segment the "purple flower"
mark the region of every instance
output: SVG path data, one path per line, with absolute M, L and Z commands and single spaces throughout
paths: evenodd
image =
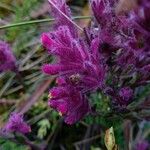
M 9 70 L 14 71 L 15 71 L 16 67 L 15 65 L 16 61 L 16 60 L 9 45 L 5 42 L 4 41 L 0 41 L 0 72 Z
M 102 26 L 108 25 L 108 19 L 110 19 L 112 14 L 112 10 L 110 6 L 110 2 L 105 0 L 91 0 L 91 7 L 94 15 L 98 23 Z
M 77 37 L 77 31 L 73 24 L 67 18 L 65 18 L 62 13 L 64 13 L 68 17 L 70 18 L 70 20 L 73 20 L 71 19 L 71 11 L 70 11 L 70 8 L 66 4 L 65 0 L 49 0 L 50 4 L 54 4 L 54 5 L 50 5 L 51 6 L 51 13 L 56 20 L 55 22 L 54 28 L 56 28 L 57 29 L 59 26 L 68 26 L 69 29 L 72 34 L 73 37 Z M 59 9 L 59 11 L 61 11 L 62 13 L 58 12 L 58 9 Z M 55 8 L 54 5 L 56 6 Z M 58 8 L 57 10 L 56 7 Z
M 89 46 L 83 38 L 78 38 L 77 32 L 75 26 L 71 23 L 71 14 L 69 9 L 64 0 L 55 1 L 57 0 L 49 1 L 52 7 L 51 7 L 53 15 L 56 19 L 55 27 L 56 31 L 42 34 L 42 42 L 44 46 L 48 51 L 49 54 L 54 55 L 57 61 L 53 64 L 47 64 L 43 65 L 42 69 L 44 73 L 51 75 L 57 75 L 57 81 L 58 86 L 50 90 L 49 99 L 49 105 L 56 110 L 62 115 L 64 116 L 64 119 L 67 124 L 73 124 L 81 119 L 90 111 L 90 107 L 85 93 L 90 90 L 94 90 L 98 88 L 101 88 L 104 83 L 105 73 L 105 69 L 104 65 L 100 63 L 101 61 L 101 57 L 98 52 L 98 43 L 95 39 Z M 70 18 L 69 21 L 63 14 L 63 13 Z
M 138 143 L 136 146 L 136 150 L 148 150 L 149 146 L 149 143 L 147 141 L 143 140 L 139 142 Z
M 124 16 L 117 16 L 115 13 L 114 9 L 115 1 L 105 0 L 91 0 L 91 6 L 94 16 L 97 21 L 97 23 L 95 23 L 95 26 L 97 26 L 97 36 L 99 40 L 100 43 L 99 44 L 100 53 L 104 56 L 106 61 L 110 61 L 110 57 L 112 57 L 114 53 L 118 53 L 116 52 L 123 47 L 123 43 L 125 43 L 125 39 L 124 36 L 128 37 L 128 34 L 124 33 L 127 28 L 128 25 L 124 22 L 125 18 Z M 90 34 L 93 35 L 93 30 L 94 30 L 93 28 Z
M 129 38 L 128 37 L 124 45 L 125 46 L 122 50 L 120 54 L 116 60 L 117 60 L 118 65 L 119 65 L 125 69 L 123 70 L 127 69 L 128 66 L 132 66 L 132 70 L 129 72 L 132 72 L 134 74 L 138 74 L 139 78 L 140 77 L 136 82 L 137 85 L 143 85 L 146 83 L 150 80 L 150 77 L 148 73 L 150 61 L 150 50 L 149 52 L 150 46 L 150 25 L 148 19 L 149 21 L 150 16 L 149 9 L 150 9 L 150 5 L 149 1 L 145 0 L 141 0 L 138 7 L 129 14 L 129 18 L 126 18 L 128 25 L 129 28 L 132 33 Z
M 133 90 L 129 87 L 124 87 L 119 90 L 119 95 L 124 101 L 129 102 L 129 101 L 133 96 Z
M 49 97 L 49 106 L 50 106 L 58 111 L 60 115 L 64 116 L 64 119 L 67 124 L 71 124 L 70 125 L 75 123 L 81 119 L 90 111 L 90 107 L 87 99 L 85 95 L 81 94 L 81 92 L 80 92 L 75 88 L 71 86 L 59 86 L 50 90 Z
M 120 109 L 125 107 L 133 100 L 134 93 L 133 93 L 134 91 L 129 87 L 123 87 L 119 89 L 116 89 L 112 87 L 112 88 L 110 87 L 108 87 L 104 90 L 105 94 L 109 95 L 112 99 L 113 106 L 114 104 L 115 106 L 113 107 L 120 107 Z
M 25 123 L 23 119 L 23 116 L 18 113 L 12 113 L 5 127 L 5 130 L 8 132 L 19 132 L 24 134 L 27 133 L 31 132 L 31 130 L 30 126 Z
M 70 31 L 67 26 L 60 26 L 56 32 L 45 34 L 42 35 L 42 39 L 43 45 L 47 48 L 49 53 L 57 57 L 57 62 L 54 64 L 47 64 L 42 67 L 43 72 L 44 72 L 51 75 L 56 75 L 65 77 L 65 79 L 68 83 L 69 84 L 73 85 L 83 91 L 94 90 L 98 88 L 101 88 L 104 83 L 105 77 L 106 68 L 105 67 L 101 60 L 101 56 L 99 55 L 98 48 L 98 43 L 96 39 L 93 40 L 90 47 L 82 40 L 73 38 L 73 37 Z
M 149 10 L 150 8 L 150 2 L 147 0 L 141 0 L 138 8 L 131 13 L 131 18 L 133 22 L 133 27 L 139 31 L 140 32 L 144 34 L 149 36 L 150 28 L 150 22 L 149 24 L 150 14 Z
M 43 65 L 42 70 L 45 73 L 51 75 L 56 75 L 58 86 L 52 89 L 51 90 L 49 96 L 49 105 L 63 115 L 66 123 L 72 124 L 79 120 L 89 112 L 89 106 L 87 98 L 87 94 L 94 91 L 99 90 L 108 95 L 112 101 L 113 104 L 121 110 L 127 107 L 127 105 L 134 100 L 134 90 L 140 86 L 150 82 L 149 68 L 150 60 L 150 51 L 149 53 L 150 46 L 149 21 L 150 15 L 149 11 L 150 6 L 147 0 L 140 1 L 139 7 L 125 15 L 116 15 L 115 8 L 117 0 L 90 0 L 94 18 L 90 27 L 84 29 L 82 35 L 78 35 L 74 25 L 70 20 L 71 16 L 70 10 L 63 0 L 55 1 L 57 0 L 49 0 L 52 7 L 53 16 L 56 18 L 55 31 L 43 34 L 41 39 L 44 47 L 47 49 L 49 54 L 54 56 L 55 60 L 53 64 L 47 64 Z

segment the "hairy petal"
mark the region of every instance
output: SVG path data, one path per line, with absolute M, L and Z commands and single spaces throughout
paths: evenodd
M 48 102 L 49 106 L 57 110 L 60 114 L 64 116 L 65 122 L 68 124 L 73 124 L 80 120 L 81 119 L 90 111 L 90 107 L 88 101 L 85 97 L 85 95 L 83 95 L 76 89 L 72 86 L 64 85 L 66 86 L 57 87 L 52 89 L 50 93 L 52 93 L 49 95 L 52 95 Z M 53 94 L 55 95 L 56 93 L 56 96 L 53 96 Z M 58 91 L 59 90 L 61 91 Z
M 55 7 L 51 5 L 51 10 L 52 14 L 56 20 L 56 22 L 55 27 L 58 28 L 61 24 L 61 26 L 63 25 L 68 26 L 71 33 L 73 37 L 77 37 L 77 32 L 75 26 L 66 18 L 59 12 L 58 11 Z M 50 0 L 58 9 L 71 19 L 71 13 L 70 9 L 67 5 L 65 1 L 66 0 Z
M 16 70 L 16 60 L 10 47 L 6 42 L 2 41 L 0 41 L 0 72 L 9 70 L 14 71 Z
M 23 119 L 23 116 L 18 113 L 12 113 L 4 129 L 8 132 L 19 132 L 25 134 L 25 133 L 29 133 L 31 130 L 30 126 L 25 123 Z

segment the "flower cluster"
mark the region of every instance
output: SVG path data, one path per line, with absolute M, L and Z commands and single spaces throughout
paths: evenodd
M 49 53 L 55 55 L 57 59 L 57 63 L 53 64 L 47 64 L 43 65 L 42 70 L 46 73 L 52 75 L 56 75 L 62 78 L 60 83 L 60 79 L 58 79 L 59 86 L 57 89 L 53 89 L 52 91 L 58 93 L 54 97 L 54 101 L 50 99 L 50 106 L 54 108 L 65 116 L 65 120 L 68 124 L 72 124 L 81 118 L 89 111 L 89 105 L 85 93 L 88 91 L 95 90 L 102 87 L 104 83 L 105 73 L 105 66 L 100 63 L 100 57 L 97 52 L 98 50 L 96 45 L 96 41 L 94 40 L 91 46 L 86 45 L 84 40 L 73 38 L 72 34 L 67 26 L 60 26 L 56 32 L 45 34 L 42 35 L 42 41 L 45 47 L 48 49 Z M 65 114 L 61 109 L 61 107 L 67 107 L 68 111 L 65 108 Z M 59 98 L 63 99 L 59 103 Z M 57 106 L 52 103 L 56 103 L 57 100 Z M 53 95 L 51 91 L 50 91 L 50 95 Z M 66 101 L 62 103 L 62 101 Z
M 16 67 L 15 62 L 16 64 L 16 60 L 9 45 L 5 42 L 4 41 L 0 41 L 0 72 L 6 71 L 8 70 L 15 71 Z
M 12 113 L 4 129 L 7 131 L 5 132 L 19 132 L 25 134 L 25 133 L 29 133 L 31 130 L 30 126 L 25 123 L 23 119 L 23 116 L 18 113 Z
M 150 15 L 149 11 L 150 7 L 149 2 L 146 0 L 139 1 L 139 6 L 126 14 L 119 15 L 115 13 L 116 0 L 91 0 L 90 2 L 94 17 L 94 20 L 89 28 L 84 29 L 84 33 L 81 37 L 77 32 L 74 25 L 62 15 L 64 14 L 69 17 L 71 16 L 69 9 L 63 0 L 55 1 L 57 0 L 51 0 L 53 4 L 52 11 L 57 21 L 54 32 L 43 33 L 42 38 L 42 42 L 44 46 L 48 51 L 49 54 L 55 56 L 56 60 L 54 64 L 45 64 L 42 68 L 43 72 L 50 75 L 56 75 L 58 86 L 50 90 L 49 97 L 49 105 L 63 115 L 67 124 L 72 124 L 84 117 L 91 109 L 87 97 L 87 93 L 100 90 L 112 99 L 112 104 L 117 108 L 124 108 L 133 101 L 135 88 L 136 88 L 149 82 L 150 78 L 150 35 L 149 21 Z M 62 13 L 56 12 L 57 7 Z
M 150 32 L 149 28 L 150 26 L 149 22 L 150 14 L 149 12 L 150 6 L 148 1 L 144 0 L 139 1 L 138 7 L 137 7 L 126 14 L 118 15 L 114 12 L 115 1 L 96 0 L 92 0 L 91 3 L 93 13 L 95 17 L 97 28 L 97 32 L 95 36 L 99 38 L 100 43 L 99 48 L 104 57 L 104 61 L 106 62 L 108 68 L 109 82 L 106 86 L 105 93 L 112 97 L 112 102 L 116 105 L 122 106 L 126 106 L 133 100 L 134 92 L 135 88 L 148 83 L 150 79 L 150 73 L 149 75 L 150 67 Z M 88 34 L 90 35 L 93 33 L 91 32 Z

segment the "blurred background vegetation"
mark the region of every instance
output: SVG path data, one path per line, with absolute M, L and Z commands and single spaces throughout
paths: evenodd
M 47 145 L 48 150 L 54 149 L 69 150 L 75 149 L 78 150 L 105 150 L 104 141 L 104 131 L 112 126 L 114 127 L 115 132 L 116 142 L 122 150 L 126 149 L 126 136 L 125 132 L 129 132 L 135 138 L 138 132 L 147 139 L 149 138 L 150 129 L 150 125 L 148 122 L 144 122 L 144 128 L 139 127 L 140 123 L 125 119 L 124 120 L 120 114 L 120 117 L 110 116 L 114 119 L 107 117 L 107 113 L 109 112 L 109 100 L 99 93 L 91 95 L 91 99 L 92 103 L 97 110 L 101 113 L 98 115 L 88 116 L 80 122 L 72 126 L 66 125 L 56 112 L 50 109 L 47 105 L 47 101 L 48 89 L 54 85 L 52 77 L 43 75 L 41 72 L 40 68 L 43 63 L 54 61 L 46 52 L 40 44 L 40 34 L 50 30 L 52 22 L 48 22 L 46 23 L 41 23 L 3 29 L 0 30 L 0 39 L 9 42 L 17 58 L 21 78 L 17 77 L 14 73 L 9 72 L 0 74 L 0 126 L 2 128 L 10 113 L 15 110 L 19 110 L 25 113 L 25 120 L 31 125 L 32 133 L 27 135 L 30 140 L 38 144 L 42 142 Z M 39 19 L 50 18 L 49 7 L 47 0 L 0 0 L 0 26 L 7 25 L 7 24 Z M 71 7 L 74 16 L 81 15 L 89 15 L 90 11 L 88 5 L 87 0 L 68 0 L 68 3 Z M 29 150 L 30 148 L 26 146 L 16 144 L 8 140 L 0 138 L 0 150 Z M 143 96 L 150 94 L 150 84 L 138 95 L 141 100 Z M 81 27 L 88 26 L 89 20 L 78 20 L 77 22 Z M 128 125 L 132 125 L 130 129 L 128 129 Z M 101 114 L 106 116 L 102 118 Z

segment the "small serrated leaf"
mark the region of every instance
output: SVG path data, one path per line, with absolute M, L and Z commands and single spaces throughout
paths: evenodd
M 37 136 L 41 139 L 45 138 L 43 137 L 46 136 L 48 128 L 49 130 L 51 126 L 51 125 L 48 119 L 44 119 L 38 122 L 38 126 L 40 127 L 38 131 L 38 135 Z

